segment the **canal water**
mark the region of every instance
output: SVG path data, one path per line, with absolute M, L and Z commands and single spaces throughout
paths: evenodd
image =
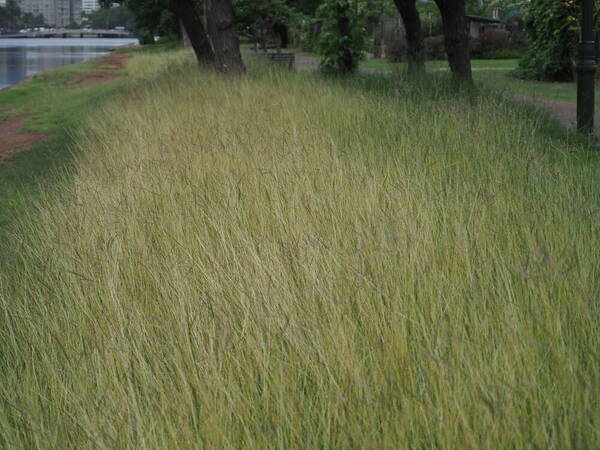
M 34 38 L 4 39 L 0 38 L 0 90 L 10 86 L 30 76 L 43 71 L 67 65 L 101 56 L 117 47 L 138 43 L 137 39 L 78 38 L 52 38 L 48 39 Z

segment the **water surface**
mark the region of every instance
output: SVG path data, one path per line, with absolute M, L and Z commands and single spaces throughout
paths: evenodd
M 52 38 L 46 39 L 38 38 L 0 39 L 0 89 L 8 87 L 34 74 L 55 68 L 83 61 L 104 55 L 114 48 L 137 43 L 137 39 L 67 38 Z

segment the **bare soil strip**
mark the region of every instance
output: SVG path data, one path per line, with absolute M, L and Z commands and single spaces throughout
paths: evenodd
M 120 77 L 121 73 L 101 72 L 95 73 L 73 73 L 69 75 L 69 80 L 59 86 L 64 87 L 73 87 L 71 88 L 88 86 L 104 82 L 110 80 L 115 79 Z
M 126 61 L 132 54 L 127 53 L 114 53 L 104 57 L 91 68 L 95 71 L 94 72 L 74 73 L 69 74 L 69 80 L 60 86 L 67 87 L 80 87 L 89 86 L 118 78 L 123 75 L 115 70 L 121 70 L 125 67 Z
M 28 117 L 21 115 L 19 116 L 14 116 L 3 119 L 0 119 L 0 164 L 3 164 L 6 158 L 18 151 L 25 150 L 34 144 L 50 137 L 50 134 L 32 131 L 21 131 L 24 123 Z
M 132 55 L 129 53 L 113 53 L 106 56 L 99 61 L 94 67 L 98 69 L 104 69 L 108 68 L 113 69 L 124 69 L 127 59 Z

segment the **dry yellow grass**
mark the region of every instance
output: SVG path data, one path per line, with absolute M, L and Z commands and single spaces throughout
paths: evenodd
M 550 140 L 539 133 L 543 121 L 510 103 L 468 92 L 459 93 L 442 77 L 417 81 L 370 78 L 346 82 L 253 69 L 248 77 L 229 79 L 195 71 L 189 54 L 136 56 L 129 67 L 132 86 L 128 95 L 108 105 L 77 138 L 82 150 L 73 182 L 32 208 L 14 233 L 15 251 L 0 277 L 0 447 L 15 448 L 586 448 L 599 447 L 599 236 L 598 158 L 566 140 Z

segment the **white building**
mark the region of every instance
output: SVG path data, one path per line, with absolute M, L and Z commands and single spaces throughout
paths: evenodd
M 99 0 L 82 0 L 82 12 L 87 14 L 100 9 Z
M 17 0 L 18 5 L 24 13 L 31 13 L 35 15 L 42 14 L 46 23 L 51 26 L 60 28 L 65 27 L 72 23 L 81 23 L 81 0 Z

